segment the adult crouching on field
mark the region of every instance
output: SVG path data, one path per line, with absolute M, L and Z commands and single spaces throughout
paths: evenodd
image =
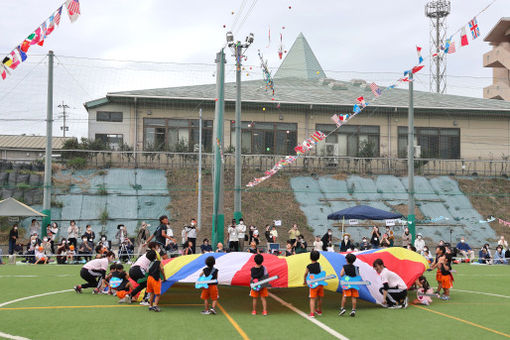
M 394 309 L 399 308 L 407 308 L 407 287 L 404 281 L 395 273 L 387 269 L 384 265 L 382 259 L 376 259 L 373 263 L 373 267 L 380 276 L 382 281 L 383 286 L 379 290 L 383 297 L 384 302 L 383 307 Z
M 108 264 L 115 259 L 115 254 L 111 251 L 107 253 L 105 258 L 91 260 L 83 266 L 80 272 L 80 277 L 87 282 L 84 284 L 78 285 L 73 288 L 77 293 L 81 293 L 82 289 L 89 288 L 94 288 L 93 293 L 98 295 L 99 291 L 99 284 L 100 280 L 104 278 L 108 269 Z
M 146 274 L 150 265 L 151 261 L 147 258 L 146 254 L 142 254 L 137 260 L 131 267 L 129 271 L 129 277 L 134 281 L 138 283 L 138 286 L 129 294 L 133 302 L 136 300 L 136 295 L 141 291 L 147 287 L 147 281 Z M 162 247 L 156 242 L 150 242 L 148 245 L 148 250 L 153 250 L 159 253 Z M 142 302 L 142 304 L 149 304 L 146 302 Z

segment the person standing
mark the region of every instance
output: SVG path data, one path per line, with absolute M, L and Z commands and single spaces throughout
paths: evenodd
M 33 235 L 35 233 L 39 234 L 41 232 L 41 228 L 40 224 L 36 219 L 32 219 L 31 224 L 29 229 L 30 235 Z
M 72 244 L 76 249 L 77 247 L 77 240 L 79 233 L 79 228 L 76 224 L 75 220 L 71 220 L 70 222 L 70 226 L 68 228 L 68 233 L 67 238 L 69 243 Z
M 298 229 L 298 228 L 297 224 L 293 224 L 292 228 L 288 231 L 289 236 L 289 240 L 290 240 L 292 245 L 295 246 L 298 236 L 302 235 Z
M 407 248 L 409 244 L 411 244 L 412 237 L 410 233 L 408 228 L 406 227 L 402 236 L 402 247 Z
M 47 229 L 47 234 L 50 239 L 52 253 L 55 253 L 55 242 L 57 238 L 58 230 L 59 232 L 58 224 L 55 222 L 53 222 Z
M 88 225 L 90 224 L 86 225 L 86 230 L 83 236 L 87 237 L 87 239 L 89 243 L 92 247 L 94 247 L 95 233 L 92 231 L 91 226 L 92 225 Z
M 372 231 L 371 238 L 370 242 L 372 246 L 372 248 L 376 249 L 379 248 L 381 239 L 381 236 L 379 231 L 379 227 L 375 226 L 374 226 Z
M 234 251 L 238 252 L 239 250 L 239 243 L 238 232 L 235 219 L 233 219 L 231 224 L 228 228 L 227 231 L 229 235 L 229 247 L 230 251 Z
M 150 237 L 150 233 L 148 229 L 149 225 L 144 221 L 142 221 L 140 228 L 137 234 L 136 241 L 135 243 L 138 248 L 137 249 L 137 255 L 140 256 L 145 254 L 146 246 L 144 246 L 146 240 Z
M 9 255 L 13 255 L 15 250 L 16 244 L 19 237 L 18 226 L 18 224 L 14 224 L 11 229 L 9 235 L 9 244 L 8 253 Z
M 421 233 L 419 233 L 418 232 L 417 237 L 414 243 L 414 247 L 416 248 L 416 252 L 421 254 L 425 246 L 425 242 Z
M 192 248 L 194 254 L 196 250 L 196 245 L 197 231 L 196 227 L 197 223 L 195 219 L 193 217 L 190 222 L 190 225 L 185 227 L 186 232 L 187 236 L 187 240 L 192 242 Z
M 243 218 L 240 218 L 236 228 L 237 228 L 238 235 L 238 239 L 239 247 L 240 251 L 244 251 L 244 243 L 246 240 L 246 226 L 244 223 L 244 222 Z
M 273 225 L 270 234 L 272 242 L 270 243 L 278 243 L 278 232 L 275 225 Z
M 326 233 L 323 236 L 321 240 L 323 243 L 322 249 L 323 251 L 327 251 L 327 245 L 331 243 L 332 245 L 333 241 L 332 230 L 330 229 L 328 229 Z

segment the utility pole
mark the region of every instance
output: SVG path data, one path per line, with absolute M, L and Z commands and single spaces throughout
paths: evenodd
M 217 90 L 213 131 L 214 158 L 213 171 L 213 204 L 212 227 L 212 245 L 215 250 L 218 242 L 224 242 L 224 210 L 223 212 L 224 199 L 223 158 L 223 132 L 224 122 L 223 118 L 224 112 L 224 92 L 225 70 L 225 56 L 223 47 L 217 54 L 215 61 L 217 65 L 216 78 L 216 90 Z
M 244 56 L 244 52 L 252 43 L 254 39 L 253 33 L 250 33 L 246 38 L 244 44 L 239 41 L 234 43 L 234 37 L 232 32 L 227 32 L 226 37 L 228 45 L 233 51 L 236 62 L 236 93 L 235 116 L 235 175 L 234 198 L 234 217 L 238 223 L 240 218 L 242 218 L 241 187 L 242 164 L 241 157 L 241 82 L 241 75 L 242 59 Z
M 198 173 L 198 192 L 197 213 L 197 217 L 198 229 L 200 230 L 202 225 L 201 222 L 201 212 L 202 206 L 201 208 L 202 194 L 202 128 L 203 124 L 202 119 L 202 108 L 200 108 L 199 111 L 199 146 Z
M 46 236 L 46 226 L 51 223 L 51 189 L 52 181 L 51 183 L 52 173 L 52 135 L 53 113 L 53 67 L 54 53 L 50 50 L 48 53 L 48 72 L 47 95 L 47 108 L 46 131 L 46 139 L 45 162 L 44 182 L 43 201 L 43 213 L 47 216 L 43 218 L 41 226 L 41 235 Z
M 66 132 L 69 129 L 66 124 L 66 120 L 67 116 L 66 109 L 70 108 L 69 106 L 64 103 L 64 101 L 62 101 L 62 104 L 57 106 L 63 110 L 62 114 L 63 122 L 63 126 L 60 127 L 60 128 L 63 132 L 63 137 L 66 137 Z
M 409 97 L 408 120 L 408 219 L 408 229 L 412 236 L 412 242 L 414 243 L 416 231 L 415 220 L 415 210 L 414 187 L 414 154 L 415 150 L 414 143 L 414 108 L 413 95 L 414 97 L 413 88 L 413 75 L 412 70 L 409 75 Z

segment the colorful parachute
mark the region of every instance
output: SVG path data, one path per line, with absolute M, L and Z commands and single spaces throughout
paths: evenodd
M 214 256 L 216 260 L 215 267 L 219 270 L 218 279 L 220 285 L 243 286 L 250 286 L 250 270 L 254 265 L 254 254 L 239 252 L 231 253 L 213 253 L 183 256 L 166 261 L 164 265 L 166 280 L 162 286 L 162 293 L 166 292 L 174 283 L 195 283 L 205 266 L 205 259 L 210 256 Z M 382 303 L 382 296 L 378 290 L 382 285 L 380 277 L 372 267 L 373 261 L 378 258 L 382 259 L 386 267 L 400 276 L 409 288 L 428 267 L 428 262 L 423 256 L 403 248 L 395 247 L 390 248 L 358 252 L 354 253 L 357 257 L 355 265 L 359 267 L 360 275 L 363 279 L 371 282 L 370 286 L 362 286 L 359 291 L 361 299 L 375 303 Z M 277 288 L 303 287 L 303 280 L 306 267 L 310 262 L 309 253 L 305 253 L 286 257 L 280 257 L 264 253 L 264 265 L 271 276 L 278 274 L 279 278 L 271 283 L 272 287 Z M 346 264 L 345 253 L 321 252 L 320 262 L 321 268 L 329 274 L 335 274 L 337 278 L 329 281 L 325 288 L 332 291 L 341 292 L 342 290 L 339 280 L 341 268 Z

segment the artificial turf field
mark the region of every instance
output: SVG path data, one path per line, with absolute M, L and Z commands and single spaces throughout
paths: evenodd
M 398 337 L 405 339 L 477 339 L 510 338 L 510 266 L 478 266 L 463 264 L 454 267 L 457 271 L 451 300 L 447 302 L 435 299 L 431 306 L 410 306 L 405 310 L 388 310 L 366 302 L 359 303 L 356 317 L 337 316 L 341 295 L 326 291 L 322 316 L 316 318 L 321 324 L 316 324 L 273 299 L 268 297 L 268 316 L 251 315 L 251 299 L 248 295 L 248 287 L 220 287 L 220 306 L 217 315 L 201 315 L 202 305 L 199 295 L 199 291 L 190 286 L 173 287 L 163 295 L 161 313 L 148 312 L 147 307 L 136 304 L 120 306 L 114 296 L 92 295 L 89 289 L 80 294 L 70 291 L 32 298 L 12 303 L 4 303 L 17 299 L 45 293 L 65 290 L 82 281 L 79 276 L 80 266 L 66 265 L 0 265 L 0 332 L 15 339 L 94 339 L 100 338 L 149 339 L 296 339 L 337 339 L 320 326 L 325 325 L 348 339 L 392 339 Z M 293 289 L 272 289 L 273 294 L 304 312 L 308 312 L 307 288 Z M 426 275 L 433 286 L 435 273 L 429 271 Z M 410 301 L 415 298 L 415 292 L 410 292 Z

